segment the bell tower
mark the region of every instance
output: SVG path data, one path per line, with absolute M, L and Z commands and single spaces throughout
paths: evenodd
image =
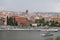
M 26 14 L 28 14 L 28 10 L 26 10 Z

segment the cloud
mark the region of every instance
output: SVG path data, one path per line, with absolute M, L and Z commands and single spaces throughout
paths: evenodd
M 31 12 L 37 11 L 46 12 L 52 12 L 50 11 L 55 12 L 53 11 L 58 12 L 60 12 L 60 0 L 0 0 L 0 11 L 1 9 L 1 8 L 5 10 L 20 11 L 23 11 L 27 9 Z

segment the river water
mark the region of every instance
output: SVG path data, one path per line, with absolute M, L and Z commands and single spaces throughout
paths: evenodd
M 12 30 L 8 31 L 9 30 L 0 30 L 0 40 L 47 40 L 49 38 L 53 39 L 54 40 L 55 37 L 60 35 L 60 31 L 58 32 L 49 32 L 51 33 L 55 34 L 54 35 L 50 37 L 42 37 L 40 34 L 46 33 L 44 32 L 34 30 L 36 31 L 29 31 L 17 30 L 19 31 L 15 30 L 16 31 Z M 49 39 L 49 40 L 50 40 L 51 39 Z

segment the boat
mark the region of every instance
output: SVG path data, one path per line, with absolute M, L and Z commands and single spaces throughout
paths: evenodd
M 49 36 L 53 36 L 53 34 L 48 32 L 49 33 L 39 34 L 44 37 Z
M 48 29 L 50 30 L 46 30 L 49 31 L 58 32 L 58 29 Z

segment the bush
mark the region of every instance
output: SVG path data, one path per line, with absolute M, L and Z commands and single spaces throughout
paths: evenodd
M 60 40 L 60 36 L 59 36 L 55 38 L 57 39 L 55 40 Z

